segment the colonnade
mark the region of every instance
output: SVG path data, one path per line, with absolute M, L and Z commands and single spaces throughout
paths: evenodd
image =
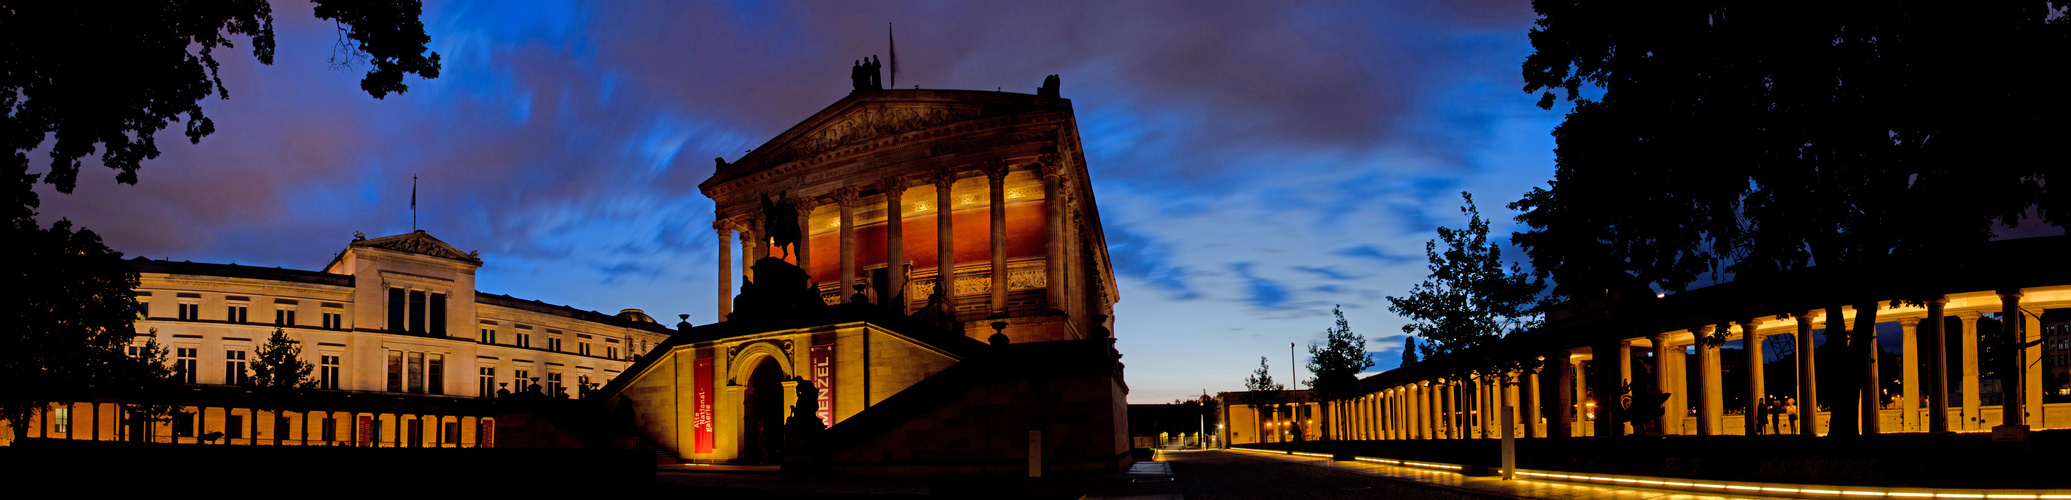
M 967 172 L 976 171 L 986 178 L 988 192 L 990 257 L 986 279 L 987 311 L 995 317 L 1007 314 L 1009 285 L 1008 264 L 1007 176 L 1014 170 L 1006 159 L 970 166 L 938 169 L 914 174 L 889 174 L 870 183 L 837 187 L 825 192 L 793 195 L 803 240 L 794 253 L 796 266 L 810 271 L 811 218 L 816 207 L 832 205 L 838 212 L 840 279 L 834 302 L 851 303 L 859 280 L 856 211 L 873 202 L 882 203 L 886 218 L 885 259 L 893 272 L 887 272 L 886 288 L 895 297 L 879 297 L 878 303 L 888 303 L 903 294 L 905 303 L 897 304 L 901 312 L 911 312 L 913 302 L 924 302 L 932 290 L 916 290 L 904 295 L 912 270 L 905 268 L 904 218 L 916 212 L 903 210 L 906 192 L 918 182 L 935 187 L 937 266 L 935 272 L 942 301 L 948 310 L 957 310 L 954 219 L 946 214 L 959 203 L 952 196 L 952 188 Z M 735 231 L 741 233 L 739 267 L 744 278 L 753 280 L 753 262 L 768 256 L 769 247 L 758 206 L 745 214 L 728 217 L 724 206 L 714 223 L 718 244 L 718 319 L 723 322 L 732 309 L 734 265 L 731 246 Z M 1065 284 L 1067 267 L 1072 261 L 1068 248 L 1065 171 L 1056 155 L 1044 154 L 1033 165 L 1041 177 L 1046 231 L 1044 275 L 1046 285 Z M 1065 308 L 1065 286 L 1045 286 L 1047 308 Z
M 2071 403 L 2044 404 L 2040 313 L 2047 308 L 2071 307 L 2071 286 L 1946 295 L 1903 307 L 1880 303 L 1876 322 L 1898 322 L 1898 363 L 1865 363 L 1857 381 L 1864 393 L 1842 394 L 1818 386 L 1817 326 L 1852 327 L 1857 311 L 1843 307 L 1840 318 L 1827 318 L 1828 310 L 1797 311 L 1782 319 L 1768 316 L 1729 321 L 1720 333 L 1707 326 L 1633 336 L 1597 336 L 1590 344 L 1550 352 L 1535 369 L 1494 377 L 1408 379 L 1387 374 L 1368 378 L 1390 382 L 1360 397 L 1324 405 L 1338 419 L 1323 432 L 1331 439 L 1481 439 L 1499 437 L 1502 424 L 1494 409 L 1516 405 L 1515 430 L 1519 437 L 1618 436 L 1642 431 L 1674 435 L 1708 435 L 1786 433 L 1814 436 L 1829 432 L 1833 404 L 1860 405 L 1859 433 L 1987 431 L 1994 427 L 2071 428 Z M 2019 376 L 2008 379 L 1999 405 L 1984 405 L 1979 362 L 1979 321 L 1992 312 L 2000 316 L 2001 339 L 2015 357 L 2002 370 L 2019 366 Z M 1628 386 L 1669 393 L 1662 416 L 1648 422 L 1615 424 L 1618 400 L 1603 396 L 1620 394 Z M 1741 349 L 1733 406 L 1728 407 L 1721 347 L 1740 339 Z M 1771 397 L 1793 403 L 1798 411 L 1771 424 L 1760 405 Z M 1789 370 L 1787 387 L 1771 386 L 1767 370 Z M 1879 380 L 1898 379 L 1898 390 L 1888 396 Z M 1788 347 L 1764 340 L 1781 335 L 1795 337 Z M 1634 359 L 1641 360 L 1642 373 L 1635 373 Z M 1779 350 L 1777 360 L 1764 353 Z
M 105 441 L 134 441 L 183 444 L 402 447 L 495 447 L 495 419 L 490 417 L 390 411 L 282 410 L 202 405 L 177 406 L 161 421 L 140 420 L 130 413 L 136 405 L 107 401 L 50 404 L 33 413 L 23 434 L 30 438 Z M 12 439 L 14 429 L 8 428 L 0 439 Z M 204 437 L 219 431 L 223 436 L 210 440 Z M 367 417 L 369 426 L 361 426 L 361 417 Z

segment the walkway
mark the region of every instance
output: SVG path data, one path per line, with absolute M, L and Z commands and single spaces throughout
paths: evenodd
M 1415 484 L 1478 497 L 1565 500 L 1661 499 L 1751 499 L 1795 497 L 1766 497 L 1737 494 L 1729 495 L 1709 495 L 1674 491 L 1577 484 L 1526 479 L 1504 481 L 1497 477 L 1475 477 L 1452 472 L 1352 461 L 1339 462 L 1327 458 L 1240 451 L 1219 451 L 1214 453 L 1225 453 L 1300 464 L 1389 480 Z M 1182 466 L 1176 470 L 1182 481 L 1187 480 L 1187 471 Z

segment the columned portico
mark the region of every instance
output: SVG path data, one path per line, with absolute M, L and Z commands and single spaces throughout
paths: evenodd
M 879 298 L 880 303 L 890 310 L 903 314 L 907 312 L 910 298 L 905 293 L 908 274 L 904 252 L 903 223 L 903 196 L 906 189 L 906 180 L 901 176 L 888 176 L 879 183 L 883 190 L 886 218 L 886 276 L 887 282 L 883 288 L 885 296 Z
M 986 171 L 988 180 L 990 239 L 990 311 L 993 316 L 1004 316 L 1007 311 L 1007 293 L 1008 289 L 1007 266 L 1007 256 L 1006 197 L 1004 183 L 1008 173 L 1008 165 L 1005 160 L 993 162 Z
M 952 191 L 957 177 L 956 170 L 945 168 L 934 171 L 929 180 L 936 190 L 936 230 L 937 248 L 936 291 L 945 309 L 953 314 L 956 310 L 954 238 L 954 227 Z
M 1958 341 L 1961 372 L 1962 412 L 1962 430 L 1978 430 L 1986 427 L 1981 411 L 1982 407 L 1977 334 L 1980 313 L 1969 311 L 1957 314 L 1962 327 Z

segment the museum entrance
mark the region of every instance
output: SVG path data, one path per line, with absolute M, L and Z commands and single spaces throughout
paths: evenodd
M 771 464 L 780 462 L 783 448 L 784 389 L 782 383 L 788 379 L 775 359 L 764 356 L 750 373 L 743 399 L 743 420 L 741 444 L 743 462 L 753 464 Z

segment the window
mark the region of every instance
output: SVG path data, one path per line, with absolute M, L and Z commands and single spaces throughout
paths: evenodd
M 318 383 L 320 389 L 334 390 L 339 388 L 340 376 L 340 355 L 321 355 L 320 360 L 320 366 Z
M 578 353 L 581 355 L 588 356 L 591 352 L 591 344 L 587 341 L 578 340 Z
M 429 312 L 429 333 L 436 336 L 445 336 L 447 332 L 446 317 L 446 294 L 432 293 L 430 297 Z
M 403 370 L 402 351 L 389 350 L 387 353 L 387 379 L 386 390 L 389 392 L 403 392 Z
M 495 369 L 492 367 L 481 367 L 479 370 L 479 380 L 478 395 L 481 397 L 493 397 L 495 394 Z
M 145 351 L 146 345 L 142 344 L 132 344 L 127 347 L 127 353 L 131 358 L 138 359 L 143 359 L 147 354 Z
M 586 395 L 587 391 L 590 387 L 590 377 L 586 374 L 579 374 L 577 380 L 578 396 Z
M 427 368 L 428 372 L 427 389 L 430 394 L 443 394 L 443 354 L 429 354 L 427 357 Z
M 175 378 L 184 384 L 198 384 L 196 377 L 198 372 L 198 348 L 182 347 L 176 349 L 176 358 L 174 368 Z
M 199 304 L 187 303 L 178 304 L 177 318 L 180 320 L 185 320 L 189 321 L 198 320 L 199 312 Z
M 277 309 L 276 312 L 275 324 L 279 326 L 296 326 L 295 316 L 297 311 L 281 309 Z
M 521 393 L 527 391 L 530 377 L 528 370 L 519 369 L 514 371 L 513 392 L 517 392 Z
M 562 387 L 562 374 L 559 372 L 549 372 L 547 378 L 548 382 L 546 388 L 547 396 L 553 396 L 561 393 Z
M 58 407 L 53 409 L 50 414 L 51 422 L 54 432 L 68 434 L 71 432 L 71 407 Z
M 496 344 L 496 331 L 493 329 L 481 329 L 481 334 L 478 339 L 480 343 L 493 345 Z
M 421 334 L 426 332 L 425 310 L 426 306 L 426 294 L 422 291 L 413 290 L 408 293 L 409 307 L 408 331 L 412 333 Z
M 322 327 L 326 329 L 343 329 L 342 320 L 342 313 L 339 313 L 326 311 L 322 313 L 323 323 Z
M 405 325 L 406 291 L 401 288 L 390 288 L 388 299 L 388 320 L 387 329 L 391 332 L 405 332 Z
M 225 355 L 226 363 L 224 385 L 241 385 L 249 382 L 249 375 L 246 370 L 247 362 L 246 352 L 241 350 L 226 350 Z
M 150 304 L 149 302 L 140 300 L 138 303 L 138 319 L 149 319 Z
M 526 348 L 530 347 L 529 341 L 530 337 L 530 332 L 521 328 L 515 332 L 516 347 Z
M 547 350 L 555 352 L 561 352 L 561 338 L 550 336 L 547 340 Z
M 227 306 L 226 321 L 233 323 L 246 323 L 248 319 L 247 315 L 249 307 L 246 305 L 240 305 L 234 304 Z
M 618 347 L 613 343 L 607 343 L 606 348 L 606 357 L 612 359 L 619 359 L 618 352 Z
M 412 393 L 425 393 L 424 358 L 424 353 L 418 352 L 409 352 L 405 354 L 407 360 L 408 378 L 408 391 Z

